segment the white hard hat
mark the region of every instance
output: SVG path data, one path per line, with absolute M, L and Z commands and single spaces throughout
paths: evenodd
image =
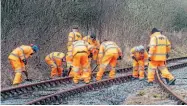
M 141 45 L 136 47 L 136 51 L 139 51 L 144 50 L 144 46 Z

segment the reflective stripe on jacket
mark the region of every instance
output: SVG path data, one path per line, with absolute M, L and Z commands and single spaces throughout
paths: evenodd
M 68 45 L 66 46 L 71 46 L 73 42 L 78 40 L 82 40 L 82 35 L 78 32 L 70 32 L 68 36 Z
M 167 37 L 163 35 L 162 36 L 160 32 L 157 32 L 153 34 L 152 33 L 150 42 L 149 47 L 150 45 L 149 54 L 149 58 L 150 56 L 151 60 L 158 61 L 165 61 L 166 59 L 166 54 L 170 52 L 171 46 L 170 42 L 167 38 Z
M 115 54 L 116 53 L 121 55 L 122 54 L 121 50 L 117 45 L 115 42 L 110 41 L 106 41 L 102 43 L 99 50 L 99 56 L 97 57 L 101 58 L 104 56 L 102 55 L 106 55 Z
M 47 58 L 51 60 L 57 65 L 61 65 L 62 64 L 62 60 L 65 56 L 65 54 L 61 52 L 54 52 L 50 53 L 50 54 L 46 56 L 46 60 Z
M 90 45 L 86 42 L 82 40 L 77 41 L 73 42 L 72 47 L 73 48 L 69 48 L 73 50 L 70 50 L 72 55 L 73 56 L 78 53 L 88 53 L 89 51 L 90 50 L 94 47 Z
M 8 58 L 9 59 L 14 60 L 21 59 L 21 60 L 29 58 L 31 55 L 32 54 L 34 53 L 33 48 L 32 50 L 31 46 L 23 45 L 19 47 L 18 47 L 11 52 Z

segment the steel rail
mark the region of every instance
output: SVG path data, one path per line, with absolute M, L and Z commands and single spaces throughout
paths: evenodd
M 28 84 L 15 87 L 6 89 L 4 89 L 1 91 L 1 95 L 2 99 L 6 99 L 6 98 L 18 95 L 25 93 L 27 93 L 29 91 L 35 91 L 40 89 L 44 89 L 48 87 L 54 87 L 59 85 L 72 83 L 72 77 L 67 77 L 63 78 L 53 79 L 51 80 L 43 81 L 36 83 Z M 128 67 L 130 68 L 118 69 L 115 71 L 118 73 L 124 73 L 128 72 L 132 70 L 132 67 Z M 95 77 L 96 73 L 94 73 L 93 72 L 92 77 Z M 108 71 L 107 71 L 103 74 L 105 75 L 110 72 Z
M 90 91 L 93 90 L 100 89 L 104 87 L 106 88 L 107 87 L 113 85 L 117 83 L 118 84 L 125 83 L 123 82 L 129 81 L 132 76 L 132 74 L 127 74 L 129 75 L 126 75 L 114 78 L 115 79 L 108 79 L 97 82 L 92 83 L 90 84 L 84 85 L 77 87 L 62 91 L 60 91 L 56 93 L 46 96 L 36 99 L 27 103 L 26 104 L 26 105 L 30 105 L 32 104 L 37 105 L 54 104 L 58 104 L 62 103 L 64 99 L 70 96 L 84 92 Z M 180 64 L 168 67 L 168 68 L 173 69 L 175 69 L 187 66 L 187 63 L 184 63 Z
M 66 77 L 64 78 L 53 79 L 51 80 L 43 81 L 35 83 L 23 85 L 18 86 L 4 89 L 1 90 L 1 97 L 2 99 L 6 99 L 6 98 L 22 94 L 27 93 L 29 91 L 35 91 L 41 89 L 45 89 L 47 87 L 51 87 L 58 86 L 58 85 L 71 83 L 72 77 Z M 118 69 L 115 71 L 118 73 L 123 73 L 128 72 L 132 70 L 132 67 L 128 67 L 130 68 Z M 187 59 L 187 57 L 182 57 L 178 58 L 175 58 L 167 60 L 167 62 L 172 62 L 178 60 Z M 95 77 L 96 73 L 93 73 L 92 77 Z M 105 75 L 110 72 L 108 70 L 107 72 L 106 70 Z
M 178 95 L 170 89 L 170 87 L 165 84 L 164 83 L 161 78 L 158 72 L 158 70 L 156 70 L 156 76 L 158 80 L 158 82 L 160 86 L 164 91 L 168 93 L 170 98 L 174 100 L 176 100 L 178 105 L 187 105 L 187 101 L 185 101 L 182 97 Z M 185 67 L 187 66 L 187 63 L 182 63 L 184 64 L 180 64 L 176 66 L 171 66 L 170 69 L 175 69 Z

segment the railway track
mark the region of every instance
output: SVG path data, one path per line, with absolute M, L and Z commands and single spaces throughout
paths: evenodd
M 51 102 L 51 99 L 54 100 L 59 97 L 54 95 L 59 95 L 63 98 L 69 95 L 73 95 L 77 93 L 79 93 L 85 91 L 84 89 L 86 89 L 86 91 L 89 91 L 89 89 L 93 90 L 97 89 L 102 88 L 102 86 L 106 87 L 107 86 L 111 86 L 112 84 L 121 83 L 125 82 L 130 80 L 131 76 L 131 74 L 126 74 L 126 75 L 118 77 L 114 79 L 107 79 L 99 82 L 95 82 L 87 85 L 83 84 L 79 84 L 78 86 L 72 84 L 71 81 L 71 77 L 62 78 L 45 81 L 44 81 L 37 83 L 25 85 L 20 86 L 7 89 L 2 90 L 1 92 L 1 96 L 2 100 L 13 97 L 25 94 L 28 94 L 28 92 L 32 93 L 33 91 L 37 91 L 46 89 L 56 87 L 54 88 L 59 87 L 58 89 L 49 90 L 49 92 L 45 94 L 35 98 L 30 97 L 28 98 L 32 98 L 29 101 L 33 99 L 37 99 L 38 100 L 37 98 L 41 97 L 42 99 L 47 97 L 49 96 L 49 98 L 44 103 L 43 99 L 42 102 L 37 102 L 33 104 L 46 104 L 50 97 L 49 104 L 54 102 Z M 123 74 L 132 70 L 132 67 L 128 68 L 122 69 L 117 69 L 117 73 L 123 73 Z M 183 57 L 181 58 L 177 58 L 168 60 L 168 63 L 171 63 L 175 61 L 178 61 L 187 59 L 187 57 Z M 174 67 L 171 66 L 171 68 L 178 68 L 182 65 L 178 65 Z M 25 104 L 31 104 L 34 102 L 29 102 Z M 50 96 L 51 93 L 54 97 L 50 98 L 51 94 Z M 58 85 L 65 85 L 65 87 L 60 86 Z M 61 91 L 57 92 L 59 89 L 60 87 Z M 21 104 L 28 102 L 26 101 L 22 103 Z M 95 73 L 93 75 L 95 78 Z M 48 96 L 46 96 L 47 94 Z M 58 93 L 55 93 L 56 92 Z M 55 94 L 52 94 L 53 93 Z M 43 96 L 45 97 L 42 97 Z M 10 100 L 11 102 L 11 99 Z
M 176 103 L 179 105 L 187 105 L 187 99 L 185 100 L 184 98 L 187 96 L 183 95 L 183 96 L 176 92 L 176 89 L 173 89 L 177 87 L 180 88 L 184 86 L 185 86 L 186 89 L 187 87 L 186 88 L 187 82 L 186 80 L 186 83 L 180 84 L 181 75 L 179 79 L 179 77 L 176 77 L 177 81 L 176 79 L 176 85 L 174 86 L 167 86 L 161 78 L 158 71 L 156 71 L 156 75 L 160 86 L 163 90 L 169 94 L 169 98 L 178 102 Z M 185 64 L 178 65 L 178 67 L 185 66 L 187 66 L 187 63 Z M 186 70 L 182 70 L 184 71 L 182 74 L 185 75 L 185 73 L 183 73 L 186 72 L 187 74 Z M 181 89 L 178 90 L 181 92 Z
M 95 82 L 90 84 L 84 85 L 74 88 L 68 89 L 69 90 L 60 91 L 54 94 L 39 98 L 30 102 L 26 103 L 27 105 L 30 104 L 40 105 L 49 104 L 60 104 L 66 99 L 69 97 L 70 97 L 77 94 L 90 91 L 99 89 L 108 87 L 112 85 L 117 84 L 123 83 L 129 81 L 132 75 L 130 74 L 128 75 L 121 76 L 113 79 L 107 79 L 97 82 Z M 169 67 L 170 70 L 179 68 L 187 66 L 187 63 L 182 63 L 184 64 L 180 64 L 172 66 Z

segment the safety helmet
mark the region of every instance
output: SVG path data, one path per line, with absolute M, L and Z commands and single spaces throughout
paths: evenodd
M 138 46 L 134 49 L 137 49 L 135 50 L 139 52 L 144 50 L 144 46 L 140 45 L 141 46 Z
M 96 39 L 96 35 L 93 33 L 92 32 L 90 36 L 92 39 Z
M 153 28 L 151 32 L 151 34 L 155 33 L 156 32 L 160 32 L 157 28 Z
M 142 45 L 139 46 L 140 50 L 144 50 L 144 46 Z
M 37 45 L 31 44 L 31 46 L 34 52 L 38 52 L 39 51 L 39 47 Z

